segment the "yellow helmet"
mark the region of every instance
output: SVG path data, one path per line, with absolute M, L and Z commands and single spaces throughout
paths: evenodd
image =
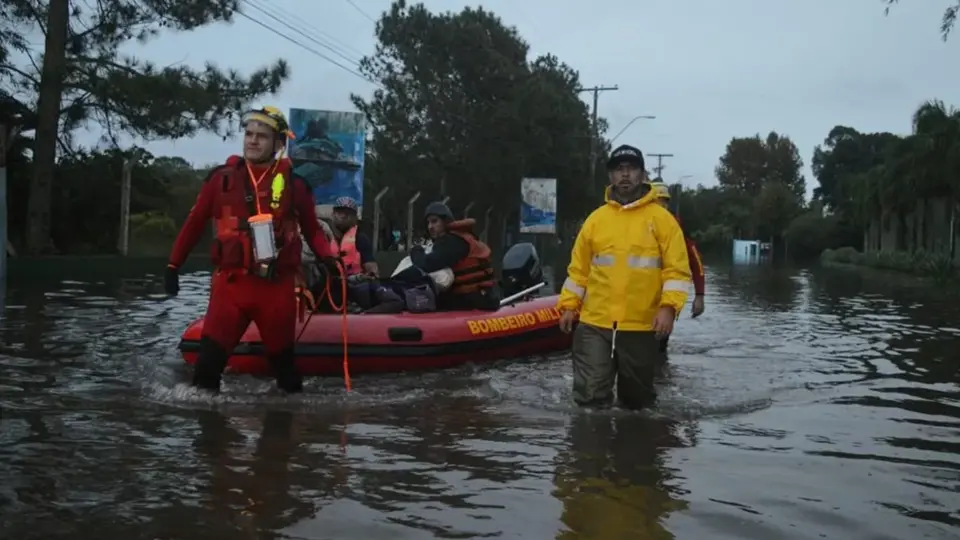
M 652 189 L 656 193 L 657 198 L 670 200 L 671 198 L 669 187 L 665 182 L 653 181 L 648 183 Z
M 254 121 L 268 126 L 279 134 L 287 137 L 293 139 L 294 136 L 285 116 L 280 109 L 272 106 L 265 106 L 260 109 L 251 110 L 244 114 L 241 119 L 241 126 L 245 127 L 249 122 Z

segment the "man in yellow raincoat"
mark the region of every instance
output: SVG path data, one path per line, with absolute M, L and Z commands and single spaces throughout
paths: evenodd
M 674 321 L 685 304 L 691 284 L 691 273 L 684 236 L 677 221 L 668 210 L 657 204 L 658 196 L 644 181 L 644 159 L 639 149 L 623 144 L 613 151 L 607 165 L 610 184 L 606 192 L 606 203 L 588 217 L 576 238 L 566 279 L 557 306 L 562 313 L 559 323 L 562 331 L 571 332 L 578 314 L 580 322 L 575 329 L 572 349 L 574 370 L 573 397 L 580 406 L 612 406 L 614 383 L 620 405 L 637 410 L 654 404 L 656 397 L 653 384 L 660 356 L 658 340 L 672 333 Z

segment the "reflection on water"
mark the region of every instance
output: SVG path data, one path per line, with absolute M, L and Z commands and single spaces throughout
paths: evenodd
M 873 539 L 955 538 L 960 528 L 960 401 L 956 355 L 960 341 L 960 301 L 943 291 L 840 271 L 718 267 L 708 270 L 707 315 L 694 321 L 684 314 L 671 345 L 671 361 L 656 412 L 580 412 L 569 406 L 570 368 L 564 358 L 532 359 L 441 372 L 358 378 L 349 396 L 336 379 L 310 381 L 304 396 L 283 397 L 268 380 L 229 376 L 224 395 L 214 399 L 193 392 L 175 346 L 184 326 L 203 311 L 209 274 L 201 270 L 184 277 L 180 299 L 162 296 L 157 261 L 119 264 L 105 260 L 45 266 L 12 275 L 0 331 L 0 528 L 8 538 L 280 538 L 556 538 L 561 540 L 639 538 Z
M 562 501 L 564 508 L 560 519 L 568 529 L 556 536 L 559 540 L 625 538 L 675 538 L 664 526 L 663 519 L 670 511 L 687 508 L 681 498 L 686 492 L 675 483 L 676 472 L 665 464 L 664 455 L 667 450 L 681 446 L 681 439 L 672 433 L 677 423 L 631 415 L 615 417 L 605 416 L 578 415 L 573 418 L 568 437 L 568 448 L 558 456 L 555 496 Z

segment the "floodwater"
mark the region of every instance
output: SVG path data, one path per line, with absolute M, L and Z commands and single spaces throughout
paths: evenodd
M 842 270 L 777 270 L 751 267 L 708 269 L 708 313 L 694 322 L 684 315 L 672 341 L 670 370 L 662 382 L 660 406 L 652 413 L 580 412 L 570 406 L 570 365 L 562 356 L 426 374 L 355 378 L 355 391 L 347 397 L 338 379 L 312 380 L 304 397 L 286 398 L 274 392 L 270 381 L 231 376 L 222 397 L 204 398 L 186 387 L 187 373 L 175 350 L 180 330 L 203 310 L 209 273 L 185 276 L 179 299 L 163 298 L 158 277 L 131 270 L 106 277 L 59 263 L 40 275 L 16 278 L 7 294 L 0 353 L 0 531 L 10 539 L 167 539 L 254 538 L 399 540 L 428 538 L 621 539 L 934 539 L 960 536 L 960 363 L 960 304 L 954 294 Z

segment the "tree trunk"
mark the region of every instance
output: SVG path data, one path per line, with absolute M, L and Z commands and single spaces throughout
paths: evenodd
M 48 14 L 44 53 L 37 107 L 38 116 L 34 150 L 34 170 L 29 192 L 26 243 L 26 253 L 33 255 L 42 254 L 50 244 L 51 230 L 52 179 L 54 175 L 61 103 L 66 62 L 65 54 L 69 23 L 69 0 L 50 0 Z

